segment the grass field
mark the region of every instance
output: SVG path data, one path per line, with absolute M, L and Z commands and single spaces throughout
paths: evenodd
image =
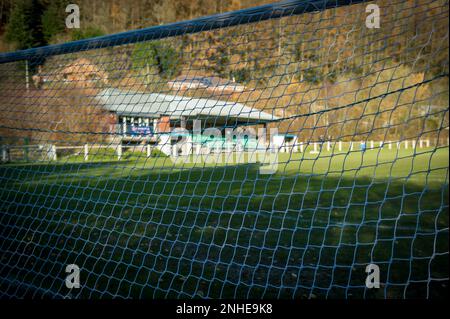
M 258 163 L 239 164 L 232 160 L 228 164 L 174 163 L 167 157 L 145 158 L 132 154 L 119 161 L 110 153 L 92 155 L 88 163 L 77 157 L 68 157 L 52 163 L 13 163 L 0 165 L 0 250 L 1 254 L 0 291 L 9 296 L 23 296 L 98 297 L 220 297 L 224 298 L 243 297 L 255 298 L 268 297 L 292 298 L 311 297 L 392 298 L 447 295 L 449 236 L 448 201 L 448 148 L 415 150 L 377 149 L 363 152 L 279 153 L 277 174 L 261 176 Z M 64 285 L 66 264 L 80 265 L 82 289 L 70 292 Z M 382 288 L 370 290 L 365 288 L 365 266 L 371 262 L 380 265 Z

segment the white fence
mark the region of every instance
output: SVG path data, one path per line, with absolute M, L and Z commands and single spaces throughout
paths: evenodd
M 110 149 L 114 150 L 114 152 L 118 160 L 122 159 L 124 151 L 124 148 L 132 149 L 135 151 L 140 151 L 146 154 L 147 157 L 151 157 L 153 146 L 149 144 L 143 145 L 123 145 L 121 143 L 117 144 L 110 144 L 106 145 L 92 144 L 85 144 L 81 146 L 53 146 L 54 150 L 51 159 L 53 160 L 57 160 L 57 150 L 74 149 L 80 149 L 79 155 L 83 154 L 84 161 L 88 161 L 92 150 L 105 149 Z M 98 151 L 96 154 L 98 155 Z
M 1 157 L 1 162 L 22 161 L 54 161 L 58 160 L 58 151 L 65 150 L 80 150 L 74 155 L 83 155 L 84 161 L 89 161 L 92 150 L 105 149 L 113 149 L 116 157 L 120 161 L 123 157 L 123 148 L 132 148 L 136 151 L 138 150 L 150 157 L 155 146 L 151 146 L 150 144 L 129 146 L 119 143 L 106 145 L 94 144 L 88 144 L 73 146 L 41 145 L 0 145 Z M 407 149 L 428 148 L 437 146 L 437 142 L 429 139 L 421 139 L 419 140 L 387 141 L 366 141 L 354 142 L 334 141 L 312 142 L 305 142 L 297 141 L 288 145 L 272 145 L 266 148 L 268 151 L 285 153 L 296 152 L 308 152 L 313 154 L 326 151 L 333 152 L 356 151 L 374 149 Z M 178 149 L 183 145 L 169 145 L 169 152 L 176 156 L 178 155 Z M 190 155 L 196 148 L 191 146 L 189 150 Z M 445 145 L 449 145 L 449 139 Z
M 89 161 L 89 155 L 93 149 L 115 149 L 118 159 L 120 160 L 122 156 L 122 145 L 109 145 L 87 144 L 76 146 L 59 146 L 52 144 L 54 145 L 4 145 L 0 146 L 1 152 L 1 162 L 20 161 L 56 161 L 58 158 L 58 151 L 65 150 L 80 150 L 74 154 L 77 155 L 83 155 L 85 161 Z
M 92 150 L 97 149 L 113 149 L 115 152 L 118 160 L 122 159 L 123 152 L 123 148 L 122 144 L 113 145 L 111 144 L 107 145 L 89 144 L 83 144 L 85 145 L 77 146 L 57 146 L 53 145 L 53 150 L 51 159 L 53 160 L 57 160 L 57 151 L 59 150 L 76 149 L 80 149 L 79 155 L 83 154 L 84 161 L 88 161 L 89 160 L 89 156 Z
M 436 141 L 433 142 L 429 139 L 421 139 L 419 140 L 385 141 L 376 141 L 372 140 L 368 141 L 334 141 L 312 142 L 297 142 L 296 144 L 284 145 L 277 147 L 270 147 L 272 151 L 284 153 L 297 152 L 308 152 L 313 154 L 325 151 L 330 152 L 356 151 L 360 150 L 377 149 L 385 148 L 390 150 L 395 149 L 402 149 L 409 150 L 407 149 L 428 148 L 438 145 Z M 446 145 L 447 147 L 449 145 L 449 141 L 447 138 Z

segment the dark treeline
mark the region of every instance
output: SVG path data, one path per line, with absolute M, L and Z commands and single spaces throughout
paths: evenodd
M 196 17 L 245 8 L 272 2 L 268 0 L 158 0 L 132 0 L 128 1 L 112 0 L 80 0 L 75 2 L 80 7 L 81 23 L 81 28 L 77 30 L 69 30 L 65 28 L 66 6 L 75 1 L 63 0 L 0 0 L 0 35 L 4 35 L 0 39 L 5 42 L 0 49 L 12 49 L 32 47 L 39 45 L 64 42 L 98 35 L 109 34 L 129 30 L 164 24 L 181 20 L 191 19 Z

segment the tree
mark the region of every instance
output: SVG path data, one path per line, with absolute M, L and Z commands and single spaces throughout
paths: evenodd
M 223 43 L 219 43 L 207 50 L 207 56 L 209 64 L 208 69 L 218 75 L 223 77 L 228 75 L 227 69 L 229 65 L 229 59 L 227 53 L 227 47 Z
M 18 0 L 15 4 L 12 10 L 9 22 L 6 28 L 6 40 L 10 42 L 15 43 L 18 49 L 25 49 L 33 47 L 43 46 L 47 43 L 43 34 L 41 16 L 44 9 L 41 2 L 37 0 Z
M 146 67 L 156 67 L 157 69 L 158 75 L 164 78 L 171 78 L 179 73 L 180 65 L 180 58 L 177 52 L 170 44 L 159 41 L 153 41 L 151 42 L 145 42 L 136 44 L 132 55 L 132 63 L 134 69 L 140 69 Z
M 68 0 L 52 0 L 48 5 L 44 11 L 42 17 L 42 27 L 44 38 L 47 42 L 50 42 L 52 38 L 56 35 L 65 31 L 65 18 L 66 16 L 65 9 L 69 2 Z
M 11 9 L 13 4 L 13 0 L 4 0 L 0 1 L 0 29 L 4 29 L 3 28 L 6 24 L 8 20 Z

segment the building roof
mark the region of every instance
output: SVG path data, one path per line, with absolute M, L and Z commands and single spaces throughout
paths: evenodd
M 74 86 L 82 88 L 92 88 L 96 87 L 98 82 L 102 82 L 104 84 L 108 84 L 108 74 L 95 64 L 88 59 L 84 58 L 79 58 L 65 65 L 61 65 L 57 66 L 57 70 L 42 71 L 42 66 L 39 67 L 39 72 L 32 77 L 33 80 L 36 87 L 40 87 L 43 83 L 52 82 L 61 82 L 74 85 Z
M 217 76 L 192 76 L 182 75 L 168 82 L 169 86 L 173 87 L 173 88 L 184 85 L 188 88 L 200 88 L 211 89 L 215 90 L 220 89 L 230 91 L 241 92 L 246 89 L 242 84 L 236 83 L 230 80 L 221 78 Z
M 131 91 L 123 91 L 113 88 L 109 88 L 100 92 L 97 97 L 103 104 L 105 109 L 123 116 L 141 116 L 157 118 L 163 115 L 169 116 L 173 119 L 184 117 L 193 119 L 198 118 L 216 120 L 219 118 L 236 120 L 240 122 L 253 123 L 263 123 L 279 119 L 275 115 L 250 107 L 240 103 L 223 101 L 211 99 L 203 99 L 156 93 L 143 93 Z
M 227 79 L 221 78 L 217 76 L 193 76 L 181 75 L 176 78 L 170 81 L 173 82 L 198 82 L 199 84 L 203 84 L 204 86 L 219 85 L 239 85 L 239 84 Z

